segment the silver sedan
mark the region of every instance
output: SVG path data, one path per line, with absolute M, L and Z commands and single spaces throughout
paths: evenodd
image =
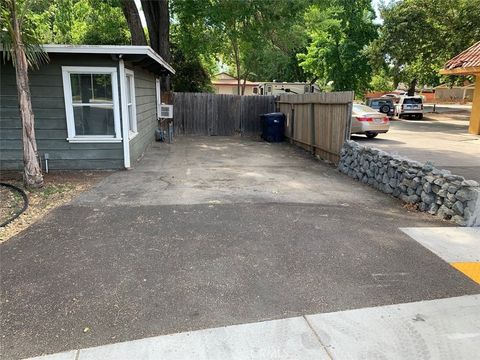
M 384 114 L 377 111 L 376 110 L 365 105 L 357 104 L 353 104 L 352 113 L 351 134 L 365 134 L 368 138 L 372 138 L 376 137 L 380 133 L 384 133 L 388 132 L 390 125 L 390 121 L 388 117 Z

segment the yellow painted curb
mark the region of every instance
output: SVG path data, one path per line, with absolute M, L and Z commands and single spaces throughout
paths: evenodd
M 470 278 L 477 283 L 480 284 L 480 262 L 457 262 L 455 263 L 451 263 L 452 266 Z

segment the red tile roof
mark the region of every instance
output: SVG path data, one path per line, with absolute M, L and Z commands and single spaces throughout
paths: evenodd
M 479 41 L 450 60 L 445 64 L 444 69 L 446 70 L 450 70 L 458 68 L 463 68 L 480 67 L 480 41 Z

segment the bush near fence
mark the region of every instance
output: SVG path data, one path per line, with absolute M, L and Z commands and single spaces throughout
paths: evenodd
M 422 163 L 404 158 L 396 155 L 392 155 L 378 149 L 361 145 L 348 139 L 342 149 L 338 169 L 343 173 L 388 194 L 395 196 L 407 203 L 414 204 L 421 210 L 446 220 L 451 220 L 462 226 L 480 226 L 480 188 L 478 182 L 471 180 L 465 180 L 462 176 L 454 175 L 449 171 L 437 169 L 430 162 Z

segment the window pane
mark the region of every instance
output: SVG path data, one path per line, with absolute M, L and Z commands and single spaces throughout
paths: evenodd
M 126 93 L 127 103 L 131 103 L 132 102 L 131 85 L 131 76 L 127 75 L 129 76 L 126 76 Z
M 112 103 L 112 89 L 111 74 L 70 74 L 72 89 L 72 99 L 73 103 L 93 103 L 97 102 L 106 103 Z
M 422 104 L 422 99 L 420 98 L 405 98 L 403 103 L 406 104 Z
M 77 136 L 92 135 L 102 135 L 111 136 L 115 135 L 114 121 L 113 108 L 109 107 L 93 106 L 74 106 L 74 112 L 75 130 Z
M 136 130 L 134 126 L 133 109 L 133 105 L 131 104 L 129 105 L 128 106 L 128 114 L 129 130 L 133 131 L 137 131 Z

